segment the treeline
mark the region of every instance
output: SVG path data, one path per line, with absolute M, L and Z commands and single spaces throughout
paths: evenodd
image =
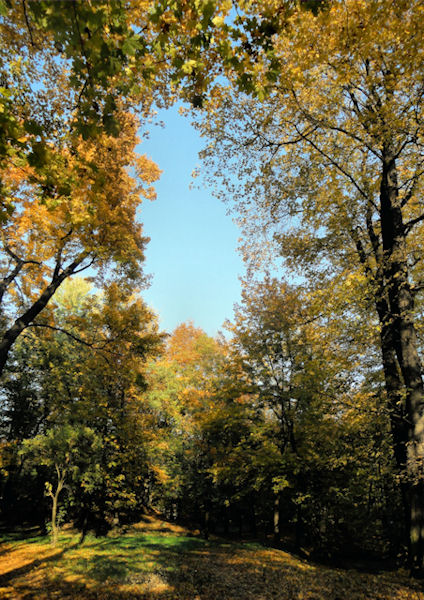
M 201 516 L 205 533 L 211 528 L 250 530 L 287 538 L 296 544 L 332 554 L 348 547 L 394 556 L 407 554 L 413 572 L 424 574 L 424 390 L 422 365 L 424 113 L 423 6 L 419 0 L 334 0 L 237 2 L 202 0 L 152 3 L 23 1 L 0 0 L 0 360 L 2 416 L 2 511 L 8 522 L 25 520 L 28 513 L 44 522 L 49 499 L 54 530 L 61 509 L 83 530 L 104 531 L 115 521 L 127 519 L 152 502 L 178 518 Z M 178 99 L 190 100 L 196 124 L 207 142 L 203 155 L 207 178 L 231 205 L 243 231 L 243 250 L 250 272 L 228 343 L 213 341 L 186 326 L 165 342 L 138 294 L 147 282 L 142 270 L 146 240 L 136 215 L 142 198 L 153 198 L 158 166 L 136 152 L 138 131 L 149 121 L 154 105 L 166 106 Z M 260 272 L 272 259 L 293 287 Z M 75 277 L 82 274 L 95 285 L 89 292 Z M 73 277 L 76 298 L 66 284 Z
M 153 357 L 162 344 L 153 315 L 139 299 L 129 297 L 113 285 L 102 295 L 92 293 L 90 285 L 80 278 L 68 282 L 57 295 L 51 310 L 49 328 L 37 328 L 22 337 L 14 348 L 1 388 L 1 519 L 9 528 L 26 522 L 43 526 L 53 522 L 54 535 L 60 522 L 73 520 L 83 533 L 92 529 L 98 534 L 106 532 L 114 522 L 131 520 L 149 501 L 149 482 L 155 478 L 151 466 L 152 418 L 144 396 L 145 384 L 144 363 L 147 357 Z
M 317 311 L 302 290 L 270 278 L 245 285 L 243 301 L 230 325 L 232 339 L 214 339 L 189 323 L 180 325 L 166 341 L 158 332 L 154 318 L 141 301 L 123 296 L 115 286 L 100 296 L 83 279 L 70 280 L 55 297 L 50 329 L 34 329 L 15 346 L 2 387 L 2 462 L 0 496 L 1 519 L 10 526 L 28 523 L 53 526 L 53 539 L 61 523 L 70 521 L 85 534 L 89 529 L 99 534 L 138 518 L 147 507 L 156 507 L 170 518 L 197 526 L 206 537 L 212 532 L 223 535 L 248 536 L 310 552 L 325 558 L 365 555 L 395 560 L 406 555 L 407 532 L 400 516 L 402 507 L 391 442 L 390 423 L 382 381 L 377 369 L 370 376 L 370 365 L 377 355 L 373 347 L 348 351 L 341 332 Z M 356 359 L 368 357 L 367 369 Z
M 405 557 L 408 535 L 402 515 L 402 503 L 392 447 L 390 423 L 383 383 L 377 367 L 378 354 L 372 345 L 348 351 L 343 332 L 316 311 L 301 288 L 293 288 L 270 277 L 262 281 L 245 284 L 243 301 L 236 312 L 234 323 L 227 323 L 232 335 L 230 341 L 214 340 L 189 324 L 181 325 L 170 338 L 165 355 L 153 364 L 150 397 L 157 406 L 164 444 L 160 459 L 163 471 L 161 486 L 155 489 L 155 502 L 169 517 L 197 523 L 206 536 L 209 532 L 253 537 L 314 553 L 322 558 L 372 556 L 396 561 Z

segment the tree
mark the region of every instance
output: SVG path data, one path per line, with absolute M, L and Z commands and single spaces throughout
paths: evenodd
M 63 279 L 87 266 L 94 256 L 84 247 L 67 262 L 36 256 L 33 249 L 30 257 L 17 251 L 7 236 L 21 218 L 22 202 L 26 205 L 25 220 L 36 219 L 31 212 L 61 220 L 72 195 L 73 211 L 79 202 L 84 210 L 93 211 L 93 196 L 110 193 L 106 186 L 112 181 L 112 160 L 124 166 L 116 157 L 104 156 L 109 164 L 102 169 L 93 157 L 110 150 L 104 141 L 132 152 L 122 141 L 137 121 L 136 114 L 146 118 L 151 112 L 152 103 L 167 105 L 176 99 L 177 91 L 195 104 L 201 104 L 203 91 L 220 69 L 216 63 L 217 49 L 227 34 L 220 26 L 231 7 L 231 3 L 191 2 L 186 4 L 164 2 L 160 6 L 149 1 L 137 4 L 111 0 L 93 3 L 77 0 L 70 2 L 0 0 L 0 119 L 2 132 L 0 142 L 0 218 L 8 232 L 2 250 L 4 257 L 3 280 L 0 284 L 0 297 L 18 282 L 20 275 L 49 260 L 54 278 L 40 287 L 39 294 L 12 323 L 5 326 L 5 337 L 0 343 L 0 374 L 3 368 L 10 348 L 23 329 L 28 326 L 45 306 Z M 72 242 L 69 229 L 64 228 L 54 250 L 63 257 Z M 141 170 L 153 176 L 152 164 L 145 160 Z M 83 198 L 84 185 L 91 185 L 87 199 Z M 116 254 L 115 259 L 122 264 L 126 261 Z M 125 167 L 133 165 L 131 157 Z M 202 59 L 202 51 L 210 49 Z
M 29 458 L 33 464 L 45 466 L 51 471 L 50 478 L 56 476 L 56 483 L 46 480 L 46 495 L 50 497 L 52 501 L 51 517 L 52 537 L 52 545 L 56 546 L 59 529 L 57 518 L 59 503 L 59 497 L 68 480 L 84 477 L 90 463 L 94 467 L 96 460 L 96 455 L 99 449 L 99 442 L 93 430 L 88 427 L 78 427 L 66 425 L 52 428 L 34 438 L 25 440 L 21 450 L 22 454 Z
M 2 483 L 2 513 L 10 520 L 12 511 L 19 511 L 18 522 L 32 517 L 28 503 L 27 480 L 33 484 L 32 503 L 41 483 L 50 482 L 49 492 L 56 507 L 63 487 L 67 490 L 66 516 L 73 519 L 84 533 L 92 527 L 98 533 L 105 531 L 116 518 L 122 521 L 136 515 L 147 502 L 145 487 L 151 473 L 149 451 L 154 432 L 145 403 L 145 361 L 159 351 L 162 339 L 153 316 L 144 303 L 123 287 L 110 283 L 101 294 L 95 294 L 86 281 L 77 278 L 66 282 L 56 296 L 49 315 L 49 327 L 31 328 L 21 337 L 14 348 L 5 373 L 2 391 L 2 436 L 4 441 Z M 84 432 L 88 428 L 95 438 L 95 448 L 85 451 Z M 40 449 L 32 453 L 31 470 L 27 470 L 28 454 L 20 452 L 23 447 Z M 22 424 L 17 423 L 23 411 L 26 417 Z M 55 451 L 55 445 L 62 447 L 61 451 Z M 37 504 L 43 506 L 42 497 Z
M 214 139 L 205 153 L 212 174 L 214 159 L 229 161 L 241 184 L 234 198 L 246 230 L 257 234 L 258 226 L 272 232 L 271 237 L 288 266 L 303 274 L 315 289 L 327 290 L 325 302 L 348 315 L 362 307 L 359 318 L 367 318 L 378 336 L 382 366 L 391 417 L 394 446 L 407 512 L 411 563 L 416 571 L 423 570 L 424 534 L 423 496 L 424 400 L 421 358 L 417 330 L 422 288 L 422 254 L 420 248 L 423 230 L 422 202 L 423 150 L 422 54 L 420 46 L 423 23 L 421 2 L 326 2 L 314 12 L 288 4 L 276 12 L 272 3 L 266 4 L 258 15 L 256 3 L 249 6 L 239 22 L 244 41 L 235 49 L 238 68 L 244 68 L 243 81 L 235 69 L 230 76 L 258 101 L 236 91 L 218 89 L 209 104 L 208 121 L 203 121 L 203 133 Z M 272 21 L 272 31 L 254 37 Z M 227 176 L 227 182 L 232 191 L 238 186 Z
M 152 104 L 166 105 L 175 100 L 177 89 L 195 104 L 201 102 L 201 93 L 217 71 L 216 52 L 207 60 L 202 54 L 205 49 L 216 46 L 223 34 L 213 21 L 219 24 L 231 8 L 231 2 L 213 3 L 208 1 L 183 3 L 173 2 L 154 3 L 149 0 L 139 3 L 99 0 L 94 3 L 78 0 L 72 2 L 51 0 L 0 0 L 0 124 L 0 170 L 9 162 L 16 159 L 32 165 L 38 178 L 44 181 L 47 173 L 45 155 L 52 143 L 60 145 L 69 134 L 83 135 L 84 139 L 95 138 L 99 132 L 118 135 L 122 124 L 117 114 L 123 109 L 131 109 L 144 117 L 150 113 Z M 0 186 L 1 200 L 1 217 L 5 220 L 13 209 L 5 184 Z
M 64 149 L 57 163 L 57 156 L 48 165 L 63 181 L 63 187 L 53 185 L 47 189 L 32 180 L 31 167 L 12 166 L 4 172 L 4 177 L 12 193 L 14 211 L 4 225 L 1 238 L 1 250 L 4 258 L 1 267 L 0 298 L 2 313 L 2 335 L 0 341 L 0 373 L 4 367 L 11 347 L 26 328 L 45 323 L 35 321 L 63 282 L 69 277 L 88 269 L 97 269 L 97 282 L 113 276 L 125 286 L 141 284 L 143 280 L 141 265 L 145 240 L 141 226 L 136 220 L 136 212 L 141 196 L 152 198 L 154 194 L 150 185 L 158 176 L 158 169 L 148 158 L 136 156 L 134 149 L 137 142 L 135 117 L 121 113 L 122 132 L 116 137 L 104 134 L 87 141 L 80 139 L 75 155 Z M 134 168 L 139 181 L 128 175 L 128 167 Z
M 185 6 L 178 3 L 123 3 L 115 0 L 92 3 L 83 1 L 59 2 L 50 0 L 14 2 L 2 0 L 0 4 L 0 119 L 2 132 L 0 142 L 0 218 L 7 232 L 2 250 L 4 267 L 0 296 L 17 284 L 20 276 L 49 261 L 53 278 L 39 289 L 39 294 L 5 328 L 5 337 L 0 343 L 0 374 L 10 348 L 23 329 L 28 326 L 45 306 L 63 279 L 87 266 L 95 257 L 83 244 L 67 263 L 62 260 L 73 241 L 69 229 L 63 228 L 55 246 L 50 242 L 50 251 L 62 254 L 60 260 L 37 256 L 33 249 L 30 256 L 17 252 L 8 236 L 21 220 L 22 202 L 26 202 L 25 222 L 52 216 L 58 225 L 72 201 L 75 212 L 78 204 L 91 215 L 95 195 L 109 194 L 108 184 L 118 173 L 118 163 L 122 168 L 117 180 L 121 183 L 125 168 L 134 164 L 132 150 L 123 141 L 139 123 L 136 114 L 144 119 L 151 114 L 152 102 L 165 106 L 177 98 L 176 90 L 198 104 L 202 92 L 217 70 L 214 50 L 203 60 L 202 49 L 215 47 L 224 34 L 217 25 L 230 10 L 232 3 L 190 2 Z M 140 171 L 151 180 L 157 178 L 152 163 L 146 160 Z M 131 152 L 126 163 L 111 153 L 111 146 Z M 102 169 L 94 157 L 103 155 L 106 161 Z M 115 252 L 115 260 L 121 264 L 127 262 Z M 118 188 L 110 200 L 110 204 L 117 202 Z M 82 190 L 90 192 L 83 198 Z M 69 227 L 75 224 L 68 218 Z
M 188 518 L 203 519 L 204 533 L 208 534 L 211 505 L 213 501 L 211 466 L 211 448 L 204 433 L 204 424 L 213 412 L 216 398 L 215 389 L 219 380 L 226 354 L 226 345 L 222 342 L 212 338 L 191 323 L 183 323 L 177 327 L 168 340 L 164 356 L 150 364 L 148 376 L 150 391 L 148 395 L 152 413 L 156 421 L 158 430 L 157 434 L 161 441 L 157 443 L 155 454 L 159 487 L 157 486 L 158 500 L 171 515 Z
M 101 455 L 98 466 L 101 479 L 101 484 L 78 489 L 74 514 L 83 531 L 92 526 L 98 534 L 106 531 L 114 519 L 124 522 L 139 514 L 148 503 L 148 482 L 152 476 L 151 446 L 156 442 L 155 434 L 146 396 L 146 362 L 160 352 L 162 340 L 153 314 L 139 298 L 135 298 L 119 286 L 113 284 L 106 292 L 101 304 L 101 312 L 91 325 L 103 332 L 104 341 L 97 356 L 89 350 L 81 355 L 80 369 L 83 373 L 82 385 L 73 388 L 74 406 L 70 413 L 71 417 L 76 414 L 81 421 L 92 425 L 102 441 Z
M 98 132 L 117 135 L 122 125 L 117 113 L 132 103 L 133 108 L 140 107 L 140 112 L 146 114 L 160 86 L 159 79 L 164 67 L 151 56 L 149 60 L 144 60 L 146 54 L 153 53 L 152 43 L 154 39 L 153 24 L 149 19 L 148 5 L 133 7 L 115 1 L 90 3 L 85 2 L 25 1 L 21 3 L 9 1 L 0 3 L 0 37 L 2 41 L 0 101 L 1 105 L 2 133 L 0 143 L 0 167 L 15 159 L 33 166 L 37 177 L 44 179 L 46 175 L 45 155 L 52 145 L 60 144 L 71 134 L 82 135 L 85 139 L 97 137 Z M 3 218 L 7 217 L 12 209 L 6 186 L 2 186 Z

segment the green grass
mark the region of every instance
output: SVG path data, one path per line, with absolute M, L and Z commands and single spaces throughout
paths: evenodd
M 175 571 L 178 567 L 178 559 L 181 554 L 193 551 L 198 548 L 211 546 L 198 538 L 182 536 L 144 535 L 129 535 L 113 538 L 101 538 L 87 537 L 84 543 L 84 556 L 79 557 L 77 551 L 64 559 L 63 564 L 70 573 L 88 576 L 100 582 L 106 580 L 125 581 L 130 574 L 148 573 L 158 569 L 164 569 L 168 571 Z M 86 552 L 90 556 L 85 556 Z
M 409 580 L 405 573 L 383 573 L 378 575 L 325 567 L 308 562 L 288 553 L 264 547 L 257 543 L 235 543 L 216 538 L 207 541 L 183 529 L 151 517 L 131 528 L 128 532 L 99 538 L 89 535 L 79 544 L 80 536 L 67 530 L 62 533 L 57 548 L 52 548 L 47 537 L 30 537 L 24 541 L 12 536 L 3 536 L 0 565 L 0 598 L 7 600 L 166 600 L 403 600 L 424 600 L 420 584 Z

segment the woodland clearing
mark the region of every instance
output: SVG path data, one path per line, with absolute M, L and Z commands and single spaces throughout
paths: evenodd
M 65 528 L 55 549 L 50 545 L 49 538 L 39 536 L 23 539 L 13 535 L 3 536 L 0 548 L 0 598 L 10 600 L 51 600 L 55 599 L 102 600 L 267 600 L 424 600 L 424 594 L 419 583 L 408 578 L 406 571 L 370 573 L 328 567 L 312 563 L 284 551 L 265 547 L 257 543 L 240 543 L 213 537 L 208 541 L 180 526 L 163 521 L 154 516 L 147 516 L 125 531 L 98 538 L 88 535 L 80 545 L 78 535 Z

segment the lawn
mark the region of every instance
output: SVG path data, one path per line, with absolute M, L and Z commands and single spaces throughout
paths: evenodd
M 149 600 L 372 600 L 424 600 L 423 586 L 407 577 L 405 572 L 360 573 L 356 571 L 331 568 L 311 563 L 288 553 L 254 544 L 233 543 L 218 538 L 206 541 L 184 529 L 151 516 L 146 516 L 143 521 L 129 528 L 127 532 L 100 538 L 87 536 L 81 545 L 78 536 L 68 529 L 63 532 L 58 547 L 52 548 L 47 537 L 19 539 L 15 536 L 5 536 L 0 545 L 0 599 L 11 600 Z

